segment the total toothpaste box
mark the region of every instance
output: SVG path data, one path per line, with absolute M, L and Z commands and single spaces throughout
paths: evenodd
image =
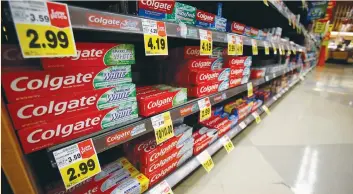
M 196 12 L 196 21 L 195 26 L 206 28 L 211 28 L 211 26 L 215 26 L 215 15 L 198 9 Z
M 229 88 L 237 87 L 238 86 L 242 84 L 242 82 L 241 84 L 242 78 L 230 78 L 229 81 Z
M 70 95 L 58 96 L 54 98 L 44 98 L 23 102 L 8 104 L 9 113 L 16 129 L 20 129 L 31 126 L 45 123 L 49 123 L 53 120 L 72 117 L 84 113 L 102 110 L 117 107 L 125 107 L 127 102 L 136 103 L 136 99 L 135 84 L 128 83 L 117 86 L 119 87 L 82 92 Z
M 89 112 L 73 117 L 56 120 L 56 118 L 52 119 L 52 122 L 37 126 L 26 128 L 18 131 L 18 135 L 24 151 L 26 153 L 30 153 L 39 150 L 74 139 L 80 137 L 102 130 L 109 129 L 126 121 L 137 118 L 138 114 L 137 103 L 128 102 L 130 103 L 121 104 L 119 107 L 104 110 L 100 111 Z
M 64 94 L 70 94 L 80 91 L 84 91 L 117 86 L 122 83 L 132 82 L 131 66 L 112 66 L 110 67 L 95 67 L 67 70 L 63 69 L 52 71 L 51 70 L 45 71 L 12 72 L 2 74 L 2 85 L 5 91 L 6 96 L 9 103 L 46 97 L 58 96 Z
M 226 32 L 227 30 L 227 19 L 216 15 L 215 17 L 215 21 L 213 25 L 212 23 L 210 29 L 211 27 L 211 29 L 223 32 Z
M 230 24 L 228 28 L 230 29 L 227 31 L 242 35 L 245 33 L 245 29 L 246 25 L 243 24 L 238 22 L 234 22 L 230 23 Z
M 242 77 L 246 76 L 250 75 L 250 66 L 243 66 L 245 67 L 234 68 L 230 68 L 230 78 L 244 78 Z
M 200 85 L 193 86 L 189 86 L 188 89 L 188 96 L 195 97 L 200 97 L 204 96 L 218 92 L 225 90 L 229 88 L 229 81 L 227 80 L 224 81 L 212 83 L 208 83 Z
M 240 56 L 236 57 L 226 57 L 224 60 L 224 67 L 238 69 L 236 68 L 241 68 L 250 67 L 252 64 L 252 56 Z
M 135 54 L 134 45 L 130 44 L 124 44 L 102 43 L 76 43 L 77 57 L 46 58 L 41 58 L 42 65 L 44 69 L 63 68 L 82 68 L 95 66 L 99 67 L 103 67 L 115 65 L 128 65 L 135 64 Z
M 230 68 L 224 68 L 222 69 L 213 70 L 195 71 L 187 72 L 183 72 L 180 74 L 180 78 L 176 81 L 181 84 L 186 84 L 199 85 L 204 84 L 224 81 L 229 79 Z

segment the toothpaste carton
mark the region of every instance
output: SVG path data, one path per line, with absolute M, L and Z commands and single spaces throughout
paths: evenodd
M 102 193 L 121 194 L 139 194 L 144 192 L 148 189 L 149 185 L 149 180 L 146 176 L 141 173 L 138 174 L 132 177 L 130 177 L 120 182 L 110 189 L 103 192 L 102 191 L 98 192 L 98 194 Z
M 117 107 L 128 107 L 127 103 L 136 103 L 135 85 L 131 83 L 112 88 L 82 92 L 71 95 L 58 96 L 54 98 L 44 98 L 23 102 L 8 104 L 9 113 L 16 129 L 19 129 L 45 123 L 49 123 L 54 119 L 69 118 L 83 113 L 97 111 Z
M 202 127 L 201 129 L 196 132 L 193 133 L 193 138 L 194 136 L 195 140 L 193 151 L 193 154 L 196 155 L 198 154 L 207 147 L 215 141 L 218 137 L 218 130 L 214 129 L 211 129 L 206 127 Z
M 138 7 L 139 9 L 150 10 L 155 12 L 171 14 L 173 11 L 175 4 L 176 3 L 172 0 L 139 0 L 138 3 Z
M 224 81 L 229 79 L 230 68 L 223 68 L 223 69 L 211 70 L 197 71 L 185 72 L 181 72 L 180 77 L 176 77 L 180 79 L 177 80 L 177 82 L 181 84 L 187 84 L 200 85 L 204 84 Z
M 243 24 L 238 22 L 232 22 L 229 26 L 229 32 L 232 32 L 237 34 L 242 35 L 245 33 L 245 29 L 246 25 Z
M 108 109 L 100 111 L 88 112 L 84 114 L 73 117 L 68 118 L 64 118 L 57 120 L 54 119 L 49 122 L 48 123 L 19 130 L 18 133 L 19 138 L 25 153 L 30 153 L 39 150 L 77 138 L 102 130 L 109 129 L 122 123 L 129 120 L 134 119 L 138 117 L 138 111 L 136 102 L 132 103 L 130 102 L 116 108 Z
M 77 57 L 46 58 L 41 58 L 42 65 L 44 69 L 63 68 L 74 68 L 97 67 L 103 67 L 115 65 L 126 65 L 135 64 L 135 54 L 134 45 L 130 44 L 124 44 L 102 43 L 76 43 Z
M 230 76 L 228 77 L 233 78 L 242 78 L 247 75 L 250 75 L 250 66 L 243 66 L 245 67 L 234 68 L 230 68 Z
M 227 19 L 216 15 L 215 18 L 215 22 L 212 24 L 211 24 L 210 28 L 217 31 L 226 32 L 227 30 Z
M 229 81 L 229 88 L 237 87 L 237 86 L 241 85 L 242 78 L 230 78 Z
M 166 19 L 164 20 L 176 23 L 178 23 L 178 24 L 182 22 L 183 23 L 191 25 L 195 25 L 196 12 L 196 8 L 192 6 L 184 4 L 179 2 L 175 2 L 175 5 L 172 13 L 170 14 L 166 14 Z
M 254 38 L 257 38 L 259 33 L 259 30 L 256 28 L 251 27 L 250 30 L 250 36 Z
M 243 36 L 244 35 L 250 37 L 251 37 L 251 27 L 247 26 L 246 25 L 244 32 Z
M 206 28 L 211 28 L 211 26 L 215 26 L 215 15 L 201 10 L 197 9 L 196 14 L 196 21 L 195 26 Z
M 117 86 L 122 83 L 132 82 L 131 70 L 131 66 L 113 66 L 111 67 L 94 67 L 79 69 L 73 69 L 67 70 L 63 69 L 52 71 L 40 71 L 18 72 L 14 72 L 4 73 L 2 76 L 2 85 L 5 91 L 6 96 L 9 103 L 17 102 L 27 100 L 31 100 L 39 98 L 58 96 L 64 94 L 74 93 L 78 91 L 84 91 Z
M 224 67 L 236 69 L 241 68 L 250 67 L 252 64 L 252 56 L 239 56 L 237 57 L 226 57 L 224 60 Z
M 223 65 L 223 58 L 198 58 L 194 59 L 190 59 L 186 61 L 184 66 L 187 66 L 187 69 L 191 71 L 208 70 L 212 70 L 221 69 Z
M 212 51 L 212 55 L 208 56 L 201 56 L 200 53 L 200 47 L 198 46 L 186 46 L 181 50 L 183 50 L 184 58 L 185 59 L 202 58 L 219 58 L 223 56 L 226 52 L 227 50 L 221 47 L 214 47 Z M 172 51 L 175 56 L 176 53 L 176 58 L 180 58 L 180 49 L 177 48 Z
M 200 97 L 204 96 L 218 92 L 225 90 L 229 88 L 229 82 L 228 80 L 224 80 L 224 81 L 212 83 L 208 83 L 194 86 L 189 86 L 188 89 L 188 96 L 195 97 Z

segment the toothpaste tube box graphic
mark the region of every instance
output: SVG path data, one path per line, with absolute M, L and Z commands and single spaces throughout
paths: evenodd
M 195 26 L 206 28 L 210 28 L 215 25 L 215 15 L 198 9 L 196 12 L 196 21 Z
M 220 17 L 216 15 L 215 18 L 215 22 L 212 24 L 211 24 L 210 28 L 217 31 L 226 32 L 227 30 L 227 19 L 222 17 Z
M 184 4 L 179 2 L 175 2 L 175 5 L 172 13 L 170 14 L 166 14 L 166 21 L 174 22 L 179 24 L 180 22 L 191 25 L 195 25 L 196 17 L 196 8 L 192 6 Z
M 227 80 L 224 81 L 212 83 L 208 83 L 200 85 L 193 86 L 189 86 L 188 89 L 188 96 L 193 97 L 200 97 L 208 95 L 225 90 L 229 88 L 229 81 Z
M 47 58 L 41 58 L 41 62 L 44 69 L 63 68 L 73 68 L 98 67 L 103 67 L 117 65 L 128 65 L 135 64 L 135 54 L 134 45 L 130 44 L 124 44 L 102 43 L 76 43 L 77 55 L 76 57 Z
M 159 20 L 165 20 L 166 18 L 166 13 L 160 12 L 139 8 L 138 13 L 138 15 L 142 17 L 154 19 Z
M 167 176 L 170 173 L 179 167 L 193 155 L 193 151 L 194 150 L 190 149 L 184 153 L 183 156 L 178 159 L 174 160 L 171 161 L 164 165 L 164 168 L 162 168 L 149 175 L 148 174 L 150 181 L 150 186 L 152 186 L 159 182 L 163 178 Z
M 44 98 L 23 102 L 8 104 L 9 113 L 16 129 L 20 129 L 40 124 L 49 123 L 54 119 L 58 119 L 72 117 L 83 113 L 107 109 L 115 107 L 124 107 L 126 102 L 136 103 L 135 85 L 128 83 L 117 87 L 105 89 L 87 91 L 74 94 L 69 96 L 70 95 L 59 96 L 54 98 Z
M 242 78 L 230 78 L 229 81 L 229 88 L 237 87 L 237 86 L 241 85 Z
M 127 193 L 135 194 L 139 194 L 144 192 L 148 189 L 150 181 L 149 180 L 146 176 L 141 173 L 138 174 L 132 177 L 130 177 L 122 181 L 117 184 L 112 188 L 104 192 L 101 191 L 97 193 L 99 194 L 103 193 L 120 194 L 129 194 Z
M 18 45 L 12 44 L 2 44 L 1 47 L 1 71 L 2 73 L 7 72 L 22 71 L 26 71 L 41 70 L 42 68 L 40 64 L 36 61 L 38 59 L 24 59 L 22 55 L 21 49 Z
M 94 67 L 78 69 L 72 69 L 68 70 L 62 69 L 58 70 L 18 72 L 14 72 L 4 73 L 2 76 L 2 85 L 5 91 L 6 96 L 9 103 L 17 102 L 27 100 L 31 100 L 39 98 L 48 97 L 59 96 L 63 94 L 74 93 L 80 91 L 84 91 L 117 86 L 122 83 L 132 82 L 131 66 L 112 66 L 110 67 Z
M 190 150 L 192 151 L 192 149 L 194 144 L 194 140 L 191 136 L 189 139 L 184 142 L 184 146 L 180 149 L 175 149 L 171 151 L 167 154 L 158 160 L 148 165 L 142 165 L 140 168 L 141 172 L 145 175 L 150 178 L 151 177 L 150 175 L 155 172 L 161 169 L 166 167 L 166 163 L 167 165 L 170 161 L 179 160 L 177 161 L 184 160 L 183 157 L 186 152 Z
M 148 94 L 139 98 L 138 103 L 140 112 L 140 115 L 144 116 L 148 116 L 153 115 L 181 104 L 187 101 L 187 89 L 185 88 L 174 88 L 170 90 L 167 90 L 152 94 Z
M 138 111 L 136 102 L 129 102 L 120 106 L 116 108 L 108 109 L 100 111 L 96 111 L 69 118 L 65 118 L 56 120 L 54 119 L 49 123 L 23 129 L 19 130 L 18 133 L 19 138 L 25 153 L 28 153 L 36 151 L 80 137 L 102 130 L 109 129 L 124 122 L 138 117 Z
M 231 32 L 241 35 L 242 35 L 245 33 L 245 29 L 246 25 L 243 24 L 238 22 L 231 22 L 233 23 L 229 23 L 229 28 L 228 26 L 229 30 L 227 31 Z
M 243 78 L 245 76 L 250 75 L 250 66 L 243 66 L 245 67 L 234 68 L 230 68 L 230 76 L 228 77 L 233 78 Z
M 183 72 L 179 75 L 181 76 L 176 78 L 179 80 L 175 80 L 179 83 L 182 84 L 186 84 L 199 85 L 208 83 L 224 81 L 229 79 L 230 68 L 224 68 L 222 69 L 213 70 L 195 71 L 187 72 Z
M 252 64 L 252 56 L 240 56 L 236 57 L 226 57 L 224 60 L 224 67 L 238 69 L 236 68 L 241 68 L 250 67 Z

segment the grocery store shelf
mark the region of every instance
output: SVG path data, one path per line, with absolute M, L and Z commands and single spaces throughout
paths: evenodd
M 137 16 L 132 16 L 120 14 L 106 12 L 83 8 L 76 7 L 72 6 L 68 6 L 69 8 L 71 22 L 73 29 L 81 29 L 103 31 L 110 31 L 124 33 L 143 34 L 142 25 L 142 18 Z M 167 36 L 170 37 L 192 39 L 199 40 L 199 29 L 203 29 L 198 27 L 186 25 L 188 33 L 187 33 L 186 37 L 181 36 L 180 29 L 181 29 L 180 25 L 175 23 L 165 22 L 167 31 Z M 213 42 L 227 43 L 227 34 L 233 34 L 229 33 L 215 31 L 207 29 L 207 30 L 212 31 Z M 235 34 L 234 35 L 243 37 L 243 44 L 245 45 L 252 46 L 251 42 L 252 38 Z M 108 20 L 113 20 L 121 22 L 120 25 L 115 25 L 109 24 L 103 25 L 103 19 Z M 291 43 L 288 41 L 281 40 L 279 41 L 272 41 L 277 44 L 286 45 Z M 264 41 L 256 39 L 259 47 L 264 47 Z M 297 50 L 305 50 L 305 47 L 295 44 L 294 45 Z M 273 47 L 270 43 L 268 47 Z M 276 45 L 277 49 L 279 47 Z
M 196 156 L 194 156 L 179 168 L 172 173 L 168 175 L 165 179 L 161 180 L 162 181 L 166 180 L 170 187 L 172 187 L 176 185 L 201 165 Z M 296 79 L 298 80 L 292 81 L 289 85 L 289 87 L 283 89 L 275 96 L 274 96 L 264 104 L 268 107 L 269 107 L 281 97 L 293 86 L 300 81 L 300 79 Z M 208 147 L 206 149 L 208 153 L 212 156 L 214 154 L 219 150 L 223 148 L 223 144 L 222 143 L 221 138 L 217 140 Z M 247 127 L 243 129 L 238 124 L 225 134 L 231 139 L 233 138 L 243 130 Z M 251 113 L 250 115 L 245 118 L 242 122 L 244 122 L 246 126 L 247 126 L 252 123 L 255 119 L 252 115 Z M 264 111 L 261 107 L 256 110 L 256 111 L 260 116 Z M 308 72 L 314 68 L 314 66 L 301 75 L 305 76 Z M 145 193 L 152 194 L 153 187 Z

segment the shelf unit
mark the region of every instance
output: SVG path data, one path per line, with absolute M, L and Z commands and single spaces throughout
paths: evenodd
M 194 156 L 190 159 L 180 167 L 170 174 L 167 177 L 160 181 L 161 182 L 165 180 L 169 185 L 171 187 L 173 187 L 183 180 L 185 178 L 197 168 L 201 165 L 197 158 L 197 156 Z M 264 104 L 268 107 L 269 107 L 277 101 L 291 88 L 300 81 L 299 77 L 297 80 L 293 81 L 289 84 L 289 87 L 282 89 L 280 93 L 273 97 Z M 218 150 L 223 149 L 223 144 L 221 138 L 220 138 L 214 142 L 208 147 L 205 149 L 211 156 L 215 154 Z M 239 124 L 233 128 L 224 135 L 226 135 L 231 139 L 233 138 L 246 128 L 241 128 Z M 247 126 L 251 124 L 255 119 L 251 114 L 245 118 L 242 122 Z M 256 112 L 260 115 L 265 112 L 260 106 Z M 316 66 L 313 66 L 305 72 L 302 73 L 303 77 L 304 76 Z M 149 194 L 153 194 L 151 191 L 153 190 L 155 186 L 151 188 L 145 193 Z

